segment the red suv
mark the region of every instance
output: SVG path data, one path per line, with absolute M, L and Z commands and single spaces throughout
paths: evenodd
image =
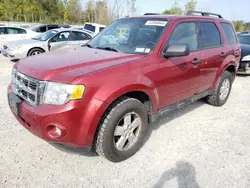
M 143 144 L 145 135 L 148 128 L 157 118 L 202 98 L 206 98 L 209 104 L 216 106 L 223 106 L 228 99 L 239 63 L 241 51 L 236 35 L 231 23 L 220 16 L 209 13 L 199 12 L 190 12 L 184 16 L 148 15 L 119 19 L 115 21 L 94 38 L 85 46 L 79 48 L 55 51 L 23 59 L 14 65 L 12 73 L 12 80 L 8 88 L 9 105 L 15 117 L 24 127 L 37 136 L 49 142 L 61 144 L 75 148 L 92 148 L 100 155 L 114 162 L 120 162 L 134 155 Z

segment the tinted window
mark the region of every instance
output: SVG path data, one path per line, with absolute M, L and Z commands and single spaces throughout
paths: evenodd
M 237 42 L 235 34 L 232 26 L 230 25 L 232 24 L 225 23 L 221 23 L 221 25 L 224 31 L 229 42 L 229 44 L 236 44 Z
M 182 23 L 177 25 L 172 34 L 169 40 L 168 44 L 177 43 L 183 43 L 188 44 L 191 51 L 197 50 L 198 48 L 198 42 L 196 28 L 196 24 L 193 22 L 185 22 L 187 23 Z
M 24 34 L 27 32 L 23 29 L 19 28 L 7 28 L 7 34 Z
M 76 40 L 74 41 L 79 40 L 88 40 L 89 38 L 85 33 L 77 32 L 73 31 L 72 34 L 72 40 Z
M 92 32 L 95 32 L 95 26 L 94 26 L 90 24 L 85 24 L 84 27 L 84 29 L 88 30 Z
M 239 38 L 239 43 L 244 44 L 250 45 L 250 36 L 241 36 L 237 37 Z
M 55 29 L 59 28 L 59 26 L 55 25 L 49 25 L 48 28 L 48 30 Z
M 103 29 L 106 29 L 104 27 L 100 27 L 99 30 L 100 33 Z
M 40 32 L 42 33 L 47 31 L 47 30 L 46 26 L 41 26 L 43 27 L 40 27 L 35 31 Z
M 220 46 L 221 44 L 221 38 L 220 33 L 217 27 L 214 23 L 208 22 L 202 22 L 200 23 L 201 37 L 201 44 L 203 48 L 207 48 Z
M 67 31 L 66 32 L 62 32 L 58 34 L 51 39 L 51 42 L 60 42 L 69 41 L 70 39 L 70 35 L 71 33 Z
M 6 29 L 4 28 L 0 28 L 0 35 L 7 34 L 6 31 Z

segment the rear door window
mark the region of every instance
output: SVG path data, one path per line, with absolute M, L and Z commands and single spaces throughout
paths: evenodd
M 76 41 L 83 40 L 88 40 L 89 38 L 85 33 L 73 31 L 72 34 L 72 40 Z
M 236 44 L 237 42 L 236 36 L 233 29 L 232 25 L 228 23 L 221 23 L 221 25 L 226 35 L 228 41 L 230 45 Z
M 215 23 L 211 22 L 200 22 L 200 30 L 201 36 L 200 41 L 201 39 L 201 44 L 202 48 L 212 48 L 220 46 L 222 44 L 221 37 L 220 33 Z
M 26 31 L 24 29 L 18 28 L 7 28 L 7 34 L 26 34 Z

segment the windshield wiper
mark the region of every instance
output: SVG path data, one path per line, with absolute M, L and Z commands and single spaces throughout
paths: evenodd
M 118 50 L 111 47 L 97 47 L 97 49 L 101 49 L 110 51 L 119 52 Z

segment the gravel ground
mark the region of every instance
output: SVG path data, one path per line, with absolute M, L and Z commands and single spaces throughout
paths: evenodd
M 121 163 L 115 164 L 108 161 L 98 156 L 87 156 L 60 151 L 42 140 L 34 136 L 19 125 L 11 114 L 7 104 L 6 89 L 8 83 L 10 79 L 11 68 L 14 63 L 8 62 L 6 58 L 0 57 L 0 160 L 0 188 L 28 187 L 35 188 L 41 188 L 102 187 L 115 188 L 122 187 L 126 188 L 130 187 L 143 188 L 147 187 L 162 188 L 220 188 L 224 187 L 229 188 L 235 187 L 240 188 L 250 188 L 250 135 L 248 132 L 250 124 L 249 108 L 250 100 L 250 78 L 246 77 L 237 77 L 230 97 L 227 103 L 222 107 L 218 108 L 210 106 L 201 101 L 195 103 L 171 114 L 166 118 L 161 120 L 156 124 L 152 125 L 152 129 L 151 134 L 141 150 L 131 158 Z

